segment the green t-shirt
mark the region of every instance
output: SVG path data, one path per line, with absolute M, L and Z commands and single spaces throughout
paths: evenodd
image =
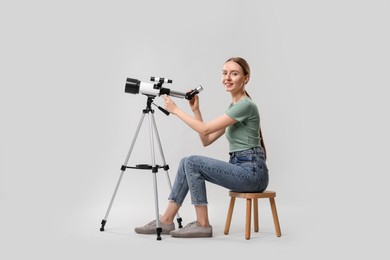
M 228 108 L 225 113 L 230 117 L 236 120 L 237 122 L 227 128 L 225 133 L 229 143 L 230 152 L 234 152 L 249 149 L 255 147 L 260 147 L 260 136 L 259 132 L 260 128 L 260 118 L 257 106 L 250 98 L 245 98 L 234 105 L 232 102 Z

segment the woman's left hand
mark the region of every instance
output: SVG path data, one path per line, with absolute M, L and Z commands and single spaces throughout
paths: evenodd
M 175 110 L 177 109 L 177 106 L 173 100 L 172 102 L 172 99 L 168 96 L 164 94 L 165 95 L 162 95 L 163 98 L 165 102 L 165 105 L 164 106 L 167 111 L 173 114 L 175 114 Z

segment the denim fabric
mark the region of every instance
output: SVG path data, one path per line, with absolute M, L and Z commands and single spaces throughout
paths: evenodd
M 269 179 L 267 166 L 265 162 L 263 150 L 261 147 L 255 147 L 247 150 L 231 153 L 229 162 L 219 160 L 203 156 L 195 155 L 183 158 L 180 162 L 177 174 L 170 194 L 168 199 L 182 206 L 182 204 L 189 190 L 190 192 L 192 205 L 207 205 L 206 181 L 219 185 L 233 191 L 250 192 L 262 192 L 267 188 Z

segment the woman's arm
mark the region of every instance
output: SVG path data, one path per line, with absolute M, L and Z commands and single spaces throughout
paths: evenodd
M 199 134 L 199 136 L 203 145 L 203 146 L 207 146 L 211 144 L 225 133 L 225 129 L 222 129 L 218 131 L 211 134 L 205 135 Z M 195 109 L 193 109 L 194 115 L 196 120 L 203 122 L 203 119 L 200 111 L 198 107 Z M 192 108 L 193 108 L 192 104 L 191 107 Z
M 184 122 L 194 130 L 199 133 L 201 140 L 203 145 L 206 146 L 212 143 L 225 133 L 225 128 L 237 122 L 233 119 L 225 114 L 222 115 L 209 122 L 203 122 L 202 116 L 200 111 L 198 105 L 191 104 L 191 107 L 194 113 L 194 117 L 192 117 L 177 107 L 175 103 L 167 95 L 163 95 L 165 102 L 165 109 L 171 113 L 177 116 Z M 197 102 L 197 96 L 195 96 Z

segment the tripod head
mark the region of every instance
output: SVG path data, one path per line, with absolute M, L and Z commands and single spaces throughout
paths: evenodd
M 170 113 L 166 110 L 160 106 L 156 105 L 153 101 L 156 96 L 150 95 L 146 95 L 147 97 L 146 107 L 143 111 L 143 113 L 154 113 L 154 111 L 151 107 L 152 103 L 154 105 L 161 111 L 168 116 Z

